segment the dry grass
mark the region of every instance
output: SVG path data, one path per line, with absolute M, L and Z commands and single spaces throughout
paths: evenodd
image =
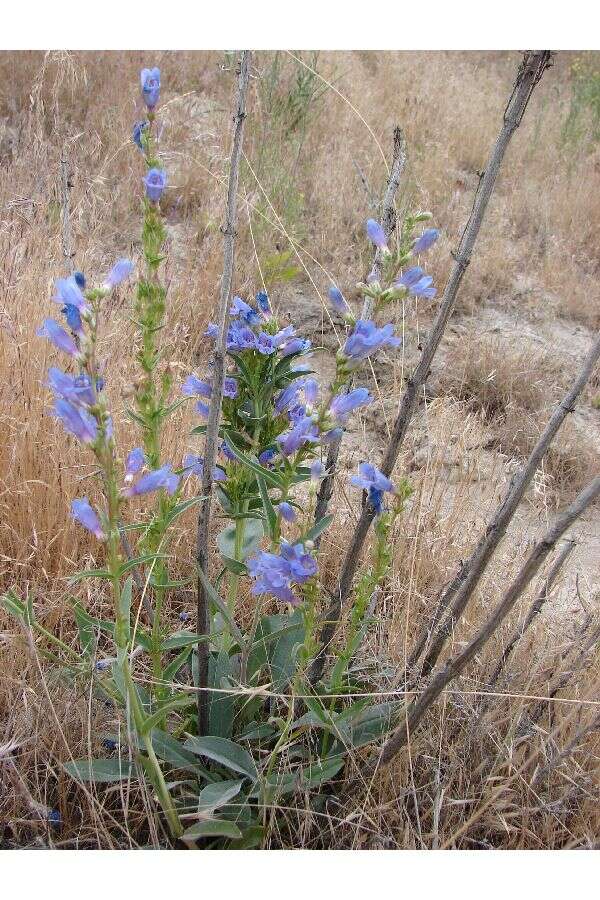
M 382 690 L 392 689 L 416 633 L 431 612 L 437 593 L 472 547 L 514 469 L 514 458 L 527 454 L 556 392 L 573 371 L 548 348 L 530 353 L 515 326 L 512 343 L 479 333 L 479 317 L 487 310 L 507 312 L 534 332 L 563 319 L 585 339 L 600 323 L 600 295 L 598 286 L 600 151 L 584 141 L 565 147 L 559 137 L 570 103 L 570 66 L 575 55 L 565 53 L 541 84 L 508 155 L 461 297 L 460 310 L 476 338 L 449 344 L 439 377 L 442 395 L 424 409 L 403 462 L 416 486 L 412 504 L 396 533 L 394 573 L 381 601 L 380 620 L 364 653 L 382 669 Z M 67 642 L 75 640 L 65 578 L 98 552 L 66 516 L 71 496 L 90 481 L 94 470 L 46 412 L 45 372 L 52 356 L 34 334 L 48 308 L 52 281 L 62 270 L 57 167 L 65 144 L 73 171 L 73 228 L 77 267 L 99 278 L 116 256 L 138 251 L 140 161 L 129 140 L 131 122 L 139 112 L 137 70 L 148 61 L 141 53 L 0 53 L 0 511 L 0 586 L 32 590 L 40 619 Z M 534 732 L 517 748 L 512 732 L 534 696 L 547 696 L 550 676 L 569 664 L 562 656 L 583 617 L 579 601 L 593 609 L 599 553 L 592 516 L 579 528 L 582 552 L 570 565 L 535 631 L 515 656 L 503 695 L 478 719 L 478 699 L 513 621 L 430 715 L 409 749 L 389 771 L 369 785 L 360 781 L 360 761 L 350 767 L 340 806 L 318 813 L 302 803 L 269 832 L 269 845 L 356 847 L 590 847 L 599 842 L 597 730 L 583 735 L 574 750 L 532 786 L 533 778 L 597 715 L 598 664 L 595 656 L 562 693 L 562 702 L 548 702 Z M 386 176 L 380 152 L 349 104 L 328 88 L 300 105 L 307 118 L 296 121 L 298 65 L 286 54 L 259 53 L 252 93 L 235 288 L 242 295 L 257 289 L 286 251 L 299 272 L 291 282 L 269 283 L 280 309 L 312 303 L 332 278 L 350 292 L 368 264 L 361 226 Z M 362 112 L 388 156 L 394 123 L 404 127 L 411 156 L 401 202 L 432 209 L 444 235 L 431 263 L 437 282 L 443 283 L 518 62 L 516 53 L 320 54 L 315 66 Z M 122 847 L 164 843 L 138 787 L 84 794 L 61 773 L 59 761 L 98 749 L 102 734 L 115 730 L 114 713 L 91 702 L 84 685 L 65 689 L 9 619 L 0 619 L 0 816 L 5 844 Z M 172 175 L 167 204 L 170 236 L 168 342 L 182 377 L 202 360 L 201 334 L 212 310 L 221 267 L 221 222 L 228 146 L 232 77 L 219 53 L 160 53 L 154 61 L 163 68 L 166 163 Z M 583 445 L 580 424 L 566 427 L 454 639 L 461 641 L 494 603 L 552 503 L 560 502 L 598 468 L 597 450 Z M 421 331 L 429 325 L 434 303 L 404 310 L 405 350 L 396 365 L 376 367 L 380 405 L 350 437 L 350 463 L 368 453 L 376 459 Z M 123 289 L 106 312 L 103 348 L 114 402 L 132 377 L 127 355 L 133 339 L 128 292 Z M 328 541 L 327 572 L 332 570 L 346 541 L 354 511 L 341 483 L 336 498 L 337 522 Z M 190 420 L 181 412 L 165 433 L 165 458 L 181 459 Z M 173 547 L 182 572 L 192 553 L 192 520 Z M 60 806 L 64 824 L 61 834 L 51 833 L 38 817 L 45 806 Z M 584 427 L 598 436 L 599 415 L 586 398 Z M 84 599 L 98 613 L 105 603 L 101 591 Z M 125 417 L 116 423 L 122 447 L 129 448 Z

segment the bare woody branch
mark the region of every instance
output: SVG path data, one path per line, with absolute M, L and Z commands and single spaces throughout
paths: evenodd
M 388 239 L 395 230 L 397 218 L 395 206 L 395 199 L 406 161 L 406 142 L 401 128 L 397 125 L 394 130 L 394 143 L 392 165 L 381 207 L 381 224 Z M 343 435 L 329 446 L 326 462 L 326 474 L 321 483 L 318 494 L 315 510 L 315 522 L 319 521 L 326 515 L 333 492 L 336 467 Z M 381 249 L 377 248 L 374 256 L 373 270 L 378 281 L 381 277 Z M 372 298 L 366 296 L 363 303 L 362 318 L 368 318 L 372 314 L 373 302 Z M 319 537 L 316 542 L 317 547 L 320 542 Z
M 234 256 L 237 216 L 237 197 L 240 161 L 241 157 L 251 54 L 251 50 L 243 50 L 238 73 L 238 86 L 228 187 L 225 225 L 222 229 L 224 236 L 224 262 L 218 313 L 218 324 L 219 332 L 213 357 L 212 391 L 207 425 L 201 493 L 202 499 L 198 516 L 196 561 L 199 569 L 208 577 L 210 519 L 214 468 L 218 446 L 218 435 L 225 371 L 226 345 L 228 325 L 228 311 L 234 267 Z M 208 730 L 208 716 L 209 696 L 206 690 L 208 677 L 208 642 L 201 640 L 198 645 L 199 690 L 198 695 L 198 733 L 203 736 Z M 208 634 L 210 627 L 210 603 L 200 576 L 197 583 L 197 628 L 200 635 Z
M 455 263 L 419 362 L 408 381 L 395 422 L 393 432 L 380 469 L 386 476 L 391 474 L 402 446 L 432 364 L 454 306 L 460 285 L 471 256 L 507 148 L 513 135 L 520 123 L 534 88 L 551 62 L 551 51 L 528 51 L 522 60 L 511 96 L 505 110 L 503 124 L 479 184 L 472 210 L 457 251 L 454 255 Z M 332 604 L 327 612 L 320 639 L 321 649 L 312 666 L 311 678 L 314 683 L 321 675 L 324 667 L 325 653 L 335 634 L 343 603 L 347 599 L 360 558 L 363 545 L 375 515 L 374 509 L 368 502 L 363 509 L 341 569 L 338 585 Z
M 384 745 L 379 760 L 383 765 L 388 764 L 406 744 L 409 736 L 419 724 L 427 711 L 443 691 L 462 671 L 487 642 L 514 606 L 562 535 L 585 511 L 600 495 L 600 476 L 597 476 L 560 515 L 556 517 L 553 524 L 540 541 L 533 548 L 518 574 L 509 587 L 493 613 L 463 651 L 447 661 L 443 669 L 436 674 L 421 695 L 408 707 L 404 720 Z
M 489 680 L 489 687 L 492 688 L 496 683 L 516 645 L 523 637 L 541 611 L 549 596 L 557 577 L 568 557 L 577 543 L 573 540 L 569 540 L 564 545 L 553 564 L 543 584 L 542 588 L 534 601 L 531 605 L 523 623 L 517 627 L 506 645 L 495 669 Z
M 503 538 L 525 492 L 555 436 L 568 414 L 572 412 L 578 398 L 588 381 L 600 356 L 600 333 L 588 354 L 579 373 L 572 386 L 555 409 L 549 421 L 526 462 L 513 479 L 504 498 L 474 551 L 440 598 L 428 635 L 421 634 L 408 666 L 417 661 L 420 650 L 429 640 L 429 644 L 422 668 L 422 674 L 426 675 L 432 670 L 449 636 L 477 586 L 498 545 Z M 444 609 L 450 605 L 450 610 L 444 622 L 439 625 Z

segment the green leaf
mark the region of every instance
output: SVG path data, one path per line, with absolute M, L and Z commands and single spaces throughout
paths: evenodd
M 268 494 L 268 491 L 266 483 L 262 475 L 257 475 L 256 478 L 265 514 L 269 527 L 269 536 L 272 537 L 276 534 L 277 520 L 277 514 Z
M 240 773 L 255 781 L 259 775 L 253 759 L 246 749 L 233 741 L 223 738 L 211 736 L 203 737 L 190 737 L 185 743 L 184 747 L 196 754 L 209 758 L 232 770 Z
M 184 708 L 194 703 L 194 698 L 192 694 L 180 694 L 161 703 L 157 706 L 154 712 L 145 719 L 140 734 L 145 735 L 161 722 L 165 715 L 177 709 Z
M 227 780 L 215 782 L 204 787 L 198 795 L 198 808 L 200 812 L 211 811 L 227 804 L 229 800 L 235 797 L 239 794 L 243 783 L 243 780 Z
M 131 609 L 133 582 L 133 577 L 129 576 L 126 580 L 121 590 L 120 597 L 120 609 L 121 615 L 125 624 L 127 639 L 129 639 L 131 622 Z
M 69 577 L 69 583 L 74 584 L 86 578 L 98 578 L 110 580 L 113 576 L 108 570 L 98 569 L 92 569 L 90 570 L 82 570 Z
M 130 778 L 133 770 L 132 762 L 125 758 L 109 758 L 107 759 L 83 759 L 65 763 L 64 768 L 72 777 L 85 781 L 101 783 L 109 783 L 121 781 Z
M 199 764 L 196 756 L 190 752 L 184 749 L 183 744 L 161 729 L 153 729 L 151 736 L 152 746 L 158 758 L 170 764 L 178 769 L 188 770 L 197 773 L 200 771 L 207 776 L 206 770 Z
M 265 781 L 263 787 L 267 793 L 267 802 L 272 802 L 273 798 L 284 795 L 307 790 L 317 787 L 333 779 L 344 766 L 344 758 L 336 756 L 318 762 L 282 776 L 275 776 Z M 256 788 L 250 796 L 254 798 L 260 795 L 260 789 Z
M 239 560 L 236 557 L 235 546 L 236 526 L 232 525 L 228 526 L 217 535 L 217 544 L 223 557 L 230 559 L 234 561 L 242 561 L 248 558 L 259 546 L 264 534 L 263 521 L 253 517 L 246 520 L 244 528 L 244 532 L 239 554 Z
M 209 658 L 209 686 L 218 690 L 210 693 L 209 710 L 209 734 L 229 739 L 232 733 L 235 710 L 235 695 L 228 693 L 219 693 L 218 689 L 231 689 L 234 676 L 232 665 L 233 660 L 224 650 L 216 654 L 212 653 Z
M 201 497 L 195 497 L 179 503 L 173 508 L 164 520 L 164 525 L 165 529 L 171 525 L 175 520 L 189 509 L 197 505 L 203 498 Z
M 78 633 L 81 653 L 89 657 L 93 655 L 95 651 L 96 642 L 94 628 L 89 616 L 85 615 L 79 603 L 74 603 L 74 612 Z
M 265 830 L 263 826 L 259 825 L 251 825 L 242 829 L 242 838 L 237 840 L 232 840 L 227 849 L 254 849 L 260 846 L 264 837 Z
M 187 661 L 192 650 L 192 646 L 191 642 L 188 646 L 184 646 L 184 648 L 165 668 L 162 675 L 162 680 L 166 682 L 172 681 Z
M 203 838 L 220 837 L 235 839 L 242 839 L 242 833 L 238 827 L 234 822 L 223 820 L 212 819 L 206 821 L 198 822 L 185 831 L 181 839 L 185 841 Z
M 265 481 L 273 487 L 281 488 L 282 484 L 281 478 L 270 470 L 262 466 L 257 459 L 249 456 L 245 454 L 236 447 L 227 432 L 225 432 L 228 443 L 233 453 L 238 460 L 258 475 L 263 477 Z
M 217 608 L 230 628 L 232 634 L 236 639 L 242 648 L 244 645 L 244 636 L 235 622 L 228 609 L 214 589 L 210 581 L 199 566 L 197 572 L 205 590 L 211 601 Z
M 310 540 L 315 541 L 330 525 L 333 520 L 334 516 L 330 514 L 323 517 L 306 533 L 303 539 L 305 541 Z
M 161 650 L 166 651 L 178 649 L 196 644 L 203 641 L 209 640 L 207 635 L 200 635 L 187 631 L 181 631 L 171 635 L 164 640 L 161 645 Z
M 168 554 L 151 553 L 149 554 L 145 554 L 128 560 L 121 565 L 120 570 L 120 574 L 123 575 L 135 568 L 154 561 L 158 559 L 168 559 Z
M 269 667 L 269 677 L 275 690 L 284 687 L 292 676 L 295 670 L 296 648 L 304 642 L 304 624 L 300 610 L 296 610 L 290 615 L 283 615 L 265 616 L 260 620 L 256 630 L 255 639 L 249 655 L 248 670 L 250 677 L 264 667 Z

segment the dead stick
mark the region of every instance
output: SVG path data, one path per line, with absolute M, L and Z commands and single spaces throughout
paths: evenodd
M 394 130 L 394 144 L 392 164 L 388 181 L 381 208 L 382 226 L 387 237 L 390 237 L 396 226 L 395 198 L 406 161 L 406 144 L 401 127 L 396 126 Z M 315 523 L 320 521 L 326 515 L 333 492 L 336 467 L 343 435 L 331 443 L 328 450 L 325 469 L 326 474 L 321 483 L 318 494 L 315 510 Z M 381 278 L 381 249 L 377 248 L 374 257 L 373 270 L 376 280 Z M 363 303 L 362 318 L 368 318 L 372 314 L 373 302 L 372 298 L 366 296 Z M 315 541 L 317 548 L 320 543 L 320 536 Z
M 70 207 L 70 192 L 72 187 L 72 183 L 69 174 L 68 156 L 66 143 L 63 144 L 60 161 L 60 185 L 61 207 L 62 247 L 63 255 L 68 272 L 72 275 L 74 271 L 74 254 L 72 243 Z
M 218 433 L 223 393 L 228 322 L 228 309 L 233 275 L 237 212 L 237 197 L 240 161 L 241 157 L 251 54 L 251 50 L 243 50 L 238 73 L 238 88 L 229 176 L 225 225 L 222 229 L 224 236 L 224 263 L 218 315 L 219 332 L 213 357 L 212 392 L 207 425 L 201 494 L 203 498 L 200 507 L 197 530 L 197 566 L 208 578 L 209 539 L 213 478 L 218 446 Z M 205 735 L 208 731 L 209 696 L 207 691 L 209 651 L 208 641 L 200 641 L 198 645 L 198 735 Z M 199 636 L 210 632 L 210 604 L 202 580 L 198 576 L 197 589 L 197 626 Z
M 455 254 L 455 264 L 446 287 L 439 309 L 418 364 L 408 381 L 403 395 L 391 438 L 381 466 L 381 470 L 387 477 L 391 474 L 418 403 L 419 396 L 429 374 L 431 365 L 454 307 L 461 282 L 469 261 L 509 142 L 520 123 L 534 88 L 551 62 L 551 51 L 533 51 L 525 53 L 504 116 L 503 125 L 492 151 L 475 197 L 472 211 Z M 341 570 L 336 595 L 327 613 L 320 637 L 321 649 L 313 663 L 310 676 L 313 683 L 321 677 L 325 661 L 325 653 L 335 634 L 344 602 L 348 596 L 359 561 L 363 545 L 375 515 L 373 507 L 368 502 L 363 508 Z
M 420 647 L 430 643 L 422 668 L 422 674 L 427 675 L 433 668 L 447 640 L 467 605 L 499 543 L 503 538 L 523 496 L 555 436 L 568 414 L 574 410 L 576 401 L 587 383 L 600 356 L 600 332 L 587 356 L 576 380 L 556 408 L 525 464 L 513 478 L 504 498 L 474 551 L 441 597 L 427 634 L 422 633 L 409 661 L 409 666 L 418 659 Z M 439 624 L 444 609 L 450 605 L 450 611 L 444 622 Z
M 552 566 L 537 597 L 531 605 L 523 624 L 516 628 L 507 644 L 489 681 L 489 687 L 492 688 L 496 683 L 508 659 L 516 645 L 522 638 L 540 612 L 547 600 L 558 575 L 566 560 L 576 545 L 574 539 L 565 543 Z
M 438 672 L 424 691 L 407 709 L 405 719 L 384 745 L 381 754 L 380 760 L 383 765 L 387 765 L 406 744 L 410 735 L 419 724 L 427 711 L 451 681 L 458 677 L 467 665 L 488 641 L 511 610 L 561 536 L 585 511 L 600 494 L 600 476 L 597 476 L 556 519 L 544 536 L 534 547 L 527 558 L 520 571 L 487 621 L 463 651 L 447 662 L 442 670 Z

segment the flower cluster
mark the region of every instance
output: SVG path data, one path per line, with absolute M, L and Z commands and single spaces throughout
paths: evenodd
M 248 560 L 248 568 L 254 583 L 251 590 L 253 594 L 269 594 L 284 602 L 297 605 L 299 600 L 292 590 L 292 584 L 301 585 L 307 581 L 317 573 L 317 563 L 305 544 L 299 543 L 293 545 L 282 540 L 279 554 L 261 551 Z

